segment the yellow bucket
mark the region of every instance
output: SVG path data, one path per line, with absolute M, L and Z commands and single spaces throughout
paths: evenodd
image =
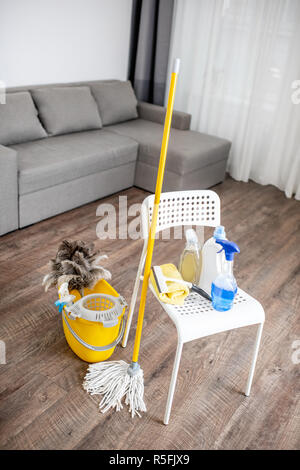
M 124 305 L 123 309 L 115 322 L 114 326 L 107 326 L 109 323 L 98 321 L 90 321 L 84 318 L 72 317 L 65 306 L 63 309 L 62 316 L 63 327 L 65 336 L 68 343 L 73 352 L 83 360 L 90 363 L 104 361 L 110 357 L 114 351 L 115 347 L 122 338 L 125 324 L 124 319 L 124 314 L 127 303 L 122 303 L 121 306 Z M 104 280 L 100 280 L 93 289 L 84 289 L 84 298 L 92 294 L 100 294 L 99 297 L 101 301 L 101 294 L 104 294 L 104 301 L 98 302 L 97 306 L 88 307 L 92 310 L 102 313 L 112 305 L 105 297 L 105 295 L 115 297 L 119 299 L 121 298 L 112 286 Z M 76 289 L 69 293 L 75 297 L 74 303 L 81 299 L 81 295 Z

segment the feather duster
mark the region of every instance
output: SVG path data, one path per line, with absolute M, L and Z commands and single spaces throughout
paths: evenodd
M 100 255 L 99 252 L 94 250 L 94 244 L 88 244 L 82 241 L 77 241 L 63 240 L 60 244 L 55 258 L 50 261 L 51 272 L 44 277 L 43 282 L 46 292 L 50 287 L 59 286 L 64 282 L 68 282 L 69 290 L 77 289 L 83 295 L 84 288 L 93 288 L 96 283 L 101 279 L 111 279 L 111 273 L 98 264 L 102 260 L 108 257 L 105 255 Z

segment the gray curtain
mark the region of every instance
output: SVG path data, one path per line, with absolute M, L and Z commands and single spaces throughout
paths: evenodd
M 129 65 L 129 77 L 135 90 L 138 100 L 145 101 L 156 104 L 163 105 L 164 101 L 165 90 L 171 31 L 173 14 L 174 0 L 133 0 Z

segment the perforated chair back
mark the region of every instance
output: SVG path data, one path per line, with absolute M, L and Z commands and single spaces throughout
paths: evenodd
M 156 231 L 157 233 L 165 229 L 178 226 L 189 225 L 209 226 L 214 227 L 220 225 L 220 201 L 219 197 L 214 191 L 208 190 L 194 190 L 190 191 L 167 192 L 161 194 Z M 144 201 L 141 208 L 142 228 L 142 232 L 143 238 L 148 238 L 152 218 L 154 202 L 154 195 L 150 195 Z

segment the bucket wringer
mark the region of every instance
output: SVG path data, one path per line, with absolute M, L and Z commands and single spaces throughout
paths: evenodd
M 63 327 L 66 339 L 70 347 L 76 355 L 85 361 L 90 362 L 95 362 L 104 361 L 111 356 L 116 346 L 122 338 L 125 329 L 124 314 L 127 304 L 124 298 L 117 293 L 109 283 L 102 279 L 91 289 L 85 289 L 84 296 L 80 297 L 78 291 L 74 290 L 69 293 L 68 284 L 67 282 L 62 283 L 59 289 L 59 299 L 56 303 L 62 315 Z

